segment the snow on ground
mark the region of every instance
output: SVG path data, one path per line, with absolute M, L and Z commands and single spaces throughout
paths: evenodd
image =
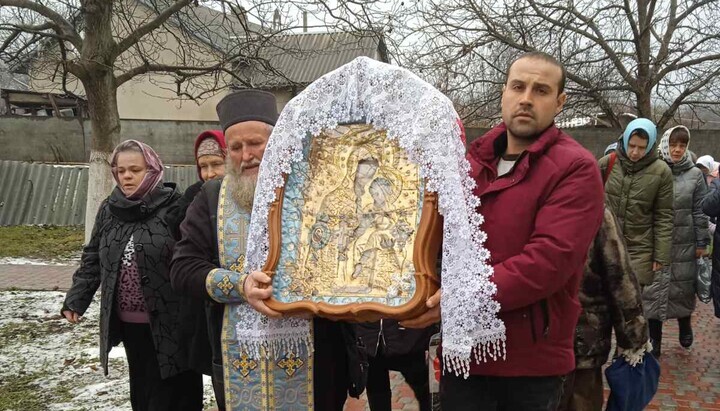
M 130 410 L 128 369 L 122 346 L 113 348 L 110 354 L 109 376 L 104 376 L 98 357 L 99 327 L 99 298 L 95 299 L 80 324 L 73 325 L 61 318 L 59 312 L 65 294 L 60 292 L 1 291 L 0 296 L 0 409 L 11 410 L 69 410 Z M 205 378 L 205 402 L 208 407 L 214 399 L 209 378 Z M 12 392 L 17 396 L 2 393 Z
M 48 265 L 59 266 L 76 265 L 80 262 L 78 258 L 74 259 L 58 260 L 46 260 L 26 258 L 2 257 L 0 260 L 0 264 L 19 265 Z

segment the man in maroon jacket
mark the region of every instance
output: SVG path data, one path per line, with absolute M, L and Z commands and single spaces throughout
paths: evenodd
M 564 91 L 565 73 L 561 64 L 551 56 L 543 53 L 529 53 L 520 57 L 509 67 L 502 97 L 502 123 L 471 144 L 468 154 L 481 203 L 479 211 L 486 217 L 482 228 L 488 235 L 486 246 L 491 254 L 501 318 L 506 325 L 506 360 L 474 362 L 468 379 L 446 371 L 441 380 L 441 402 L 444 409 L 456 411 L 469 410 L 555 410 L 560 398 L 564 376 L 574 369 L 574 332 L 580 311 L 578 291 L 588 250 L 603 218 L 603 189 L 599 169 L 593 156 L 570 137 L 555 127 L 554 118 L 562 109 L 566 99 Z M 418 318 L 402 324 L 408 326 L 421 326 L 439 317 L 439 292 L 427 301 L 432 310 Z

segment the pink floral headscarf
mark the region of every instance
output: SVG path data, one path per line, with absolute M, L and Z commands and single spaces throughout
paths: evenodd
M 121 185 L 118 174 L 117 167 L 117 158 L 119 153 L 118 149 L 130 143 L 136 145 L 141 151 L 147 166 L 147 172 L 138 188 L 132 193 L 125 196 L 130 200 L 138 200 L 142 198 L 154 188 L 161 183 L 164 172 L 164 167 L 162 162 L 156 152 L 148 145 L 139 141 L 130 139 L 132 140 L 125 140 L 116 147 L 112 155 L 111 165 L 112 173 L 117 185 Z

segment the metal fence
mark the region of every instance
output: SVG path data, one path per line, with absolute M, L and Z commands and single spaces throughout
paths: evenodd
M 54 225 L 84 225 L 88 178 L 88 165 L 56 165 L 10 161 L 0 161 L 0 226 L 45 224 Z M 177 183 L 180 191 L 199 180 L 195 166 L 168 166 L 165 171 L 165 181 Z

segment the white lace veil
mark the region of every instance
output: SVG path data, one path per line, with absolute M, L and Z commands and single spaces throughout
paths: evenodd
M 317 136 L 325 129 L 334 129 L 339 123 L 364 122 L 387 131 L 388 138 L 394 139 L 407 151 L 409 160 L 419 165 L 421 176 L 426 179 L 426 190 L 438 193 L 440 214 L 444 217 L 442 276 L 442 308 L 443 355 L 446 366 L 457 375 L 468 375 L 472 355 L 477 361 L 504 358 L 505 325 L 497 316 L 501 306 L 493 299 L 497 288 L 490 280 L 493 270 L 488 263 L 489 253 L 483 246 L 486 236 L 479 228 L 484 218 L 476 211 L 480 200 L 473 194 L 474 182 L 470 177 L 457 114 L 451 102 L 440 92 L 407 70 L 364 57 L 360 57 L 315 81 L 285 106 L 269 140 L 260 169 L 247 245 L 247 271 L 260 270 L 265 263 L 268 251 L 268 214 L 270 205 L 275 199 L 275 189 L 284 184 L 283 173 L 290 173 L 292 164 L 302 160 L 303 143 L 308 135 Z M 285 351 L 312 346 L 310 321 L 293 318 L 273 320 L 259 314 L 247 304 L 240 304 L 236 308 L 241 319 L 236 328 L 239 344 L 250 354 L 260 355 L 261 346 L 267 355 L 281 357 Z

